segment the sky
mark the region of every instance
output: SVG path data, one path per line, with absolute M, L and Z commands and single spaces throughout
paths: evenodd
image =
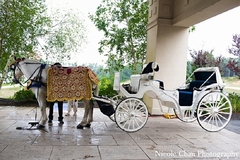
M 69 61 L 75 62 L 79 65 L 93 63 L 97 63 L 101 65 L 104 65 L 104 61 L 106 61 L 106 57 L 102 56 L 104 55 L 99 55 L 98 48 L 99 48 L 99 44 L 98 44 L 103 36 L 103 33 L 99 31 L 98 30 L 93 23 L 88 17 L 88 14 L 91 13 L 91 14 L 95 13 L 95 12 L 101 1 L 102 0 L 47 0 L 49 4 L 56 7 L 60 7 L 66 9 L 70 8 L 78 10 L 81 12 L 82 16 L 85 20 L 85 24 L 87 28 L 87 43 L 77 55 L 78 56 L 72 56 L 72 59 Z
M 189 43 L 188 45 L 189 49 L 200 50 L 202 49 L 207 51 L 214 50 L 213 54 L 216 56 L 223 55 L 221 56 L 227 57 L 231 56 L 227 51 L 228 47 L 231 47 L 232 43 L 232 38 L 233 34 L 240 34 L 240 23 L 239 19 L 240 11 L 240 6 L 212 18 L 195 25 L 196 29 L 195 31 L 189 34 Z M 93 63 L 97 63 L 103 65 L 106 59 L 103 55 L 99 55 L 98 49 L 99 47 L 98 41 L 99 42 L 103 36 L 103 33 L 98 30 L 88 17 L 88 13 L 94 13 L 97 7 L 101 2 L 101 0 L 48 0 L 49 2 L 55 4 L 53 5 L 59 6 L 65 8 L 73 8 L 81 11 L 86 22 L 88 42 L 80 53 L 79 52 L 77 57 L 73 56 L 72 60 L 77 61 L 77 65 Z M 189 53 L 188 55 L 189 59 L 190 57 Z
M 234 34 L 240 34 L 240 23 L 239 19 L 240 11 L 240 7 L 237 7 L 212 18 L 195 25 L 197 29 L 193 32 L 189 34 L 189 44 L 188 42 L 189 49 L 201 50 L 202 49 L 207 51 L 214 50 L 213 52 L 214 56 L 219 56 L 221 55 L 225 57 L 229 57 L 232 56 L 228 53 L 227 49 L 232 46 L 232 38 Z

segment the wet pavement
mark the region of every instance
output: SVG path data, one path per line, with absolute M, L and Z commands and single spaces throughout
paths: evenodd
M 0 107 L 0 160 L 21 160 L 25 159 L 38 160 L 74 160 L 78 159 L 113 160 L 134 160 L 161 159 L 236 159 L 240 159 L 240 120 L 232 120 L 228 126 L 219 132 L 208 132 L 201 128 L 197 122 L 189 123 L 184 123 L 177 119 L 167 119 L 161 116 L 150 116 L 145 127 L 139 131 L 134 133 L 127 133 L 118 128 L 114 122 L 100 112 L 98 108 L 94 108 L 94 121 L 91 128 L 86 128 L 82 130 L 76 129 L 77 124 L 80 122 L 84 111 L 82 108 L 78 108 L 77 117 L 71 115 L 64 118 L 64 125 L 59 125 L 57 120 L 58 114 L 55 107 L 53 125 L 46 124 L 45 129 L 39 130 L 33 127 L 29 130 L 30 126 L 27 122 L 35 120 L 35 114 L 37 110 L 37 121 L 40 116 L 39 108 L 33 107 Z M 22 127 L 23 129 L 17 131 L 16 127 Z M 66 103 L 63 111 L 66 113 Z

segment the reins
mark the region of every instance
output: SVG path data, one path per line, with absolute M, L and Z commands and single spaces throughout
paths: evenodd
M 30 76 L 24 83 L 28 82 L 30 80 L 34 82 L 40 83 L 42 85 L 46 87 L 46 86 L 43 82 L 42 84 L 41 78 L 42 78 L 41 76 L 43 68 L 42 69 L 43 64 L 41 63 L 37 63 L 23 62 L 26 64 L 40 64 L 40 66 L 38 66 Z M 16 78 L 15 71 L 15 70 L 17 66 L 20 71 L 21 69 L 19 66 L 19 62 L 15 62 L 14 74 L 14 78 L 16 81 L 18 83 L 23 86 L 23 84 Z M 37 76 L 33 78 L 34 74 L 36 73 L 39 68 L 39 71 L 37 75 L 35 75 Z

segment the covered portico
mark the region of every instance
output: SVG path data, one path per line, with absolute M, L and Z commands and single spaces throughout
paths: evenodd
M 146 62 L 154 61 L 158 63 L 160 67 L 160 71 L 156 73 L 154 79 L 159 79 L 163 81 L 165 88 L 170 90 L 175 89 L 180 86 L 185 82 L 186 76 L 186 70 L 188 47 L 188 43 L 189 27 L 208 19 L 227 11 L 239 6 L 240 2 L 239 0 L 149 0 L 149 13 L 147 29 L 147 53 Z M 152 114 L 161 114 L 158 101 L 150 99 L 144 97 L 145 102 L 149 108 L 149 112 Z

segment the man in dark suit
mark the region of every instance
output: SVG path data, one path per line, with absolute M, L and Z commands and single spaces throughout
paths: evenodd
M 64 124 L 63 119 L 63 101 L 57 101 L 58 103 L 58 113 L 59 115 L 58 120 L 60 124 Z M 50 102 L 49 110 L 49 114 L 48 119 L 49 117 L 48 123 L 52 123 L 53 117 L 53 111 L 54 103 L 56 102 Z M 53 66 L 53 67 L 57 67 L 61 68 L 63 66 L 59 63 L 55 63 Z

